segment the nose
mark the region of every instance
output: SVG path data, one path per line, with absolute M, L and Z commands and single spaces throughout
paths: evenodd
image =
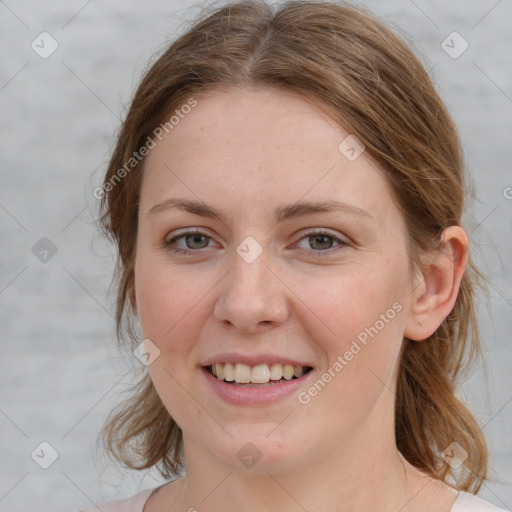
M 278 271 L 267 256 L 268 251 L 264 251 L 255 261 L 249 262 L 235 252 L 233 267 L 222 281 L 222 288 L 214 309 L 214 316 L 219 323 L 241 332 L 256 333 L 273 328 L 287 320 L 289 314 L 287 293 L 288 289 L 278 276 Z

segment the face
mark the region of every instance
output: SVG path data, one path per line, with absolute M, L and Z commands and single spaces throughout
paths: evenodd
M 196 98 L 197 104 L 148 154 L 141 191 L 135 272 L 135 301 L 143 335 L 161 351 L 148 370 L 163 403 L 184 432 L 185 454 L 194 453 L 213 463 L 239 468 L 250 467 L 249 457 L 257 461 L 253 469 L 276 471 L 312 463 L 316 457 L 332 456 L 333 451 L 379 444 L 384 432 L 393 432 L 394 378 L 408 312 L 411 283 L 404 222 L 382 172 L 364 150 L 361 155 L 347 133 L 312 102 L 292 93 L 260 88 L 211 92 Z

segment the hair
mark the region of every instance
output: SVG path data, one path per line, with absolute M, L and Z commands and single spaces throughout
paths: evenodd
M 457 129 L 425 68 L 402 38 L 374 15 L 359 7 L 326 2 L 290 1 L 275 7 L 260 0 L 231 3 L 201 16 L 189 30 L 174 41 L 150 67 L 139 84 L 119 133 L 104 179 L 99 222 L 104 233 L 117 246 L 118 254 L 113 283 L 117 291 L 116 316 L 117 336 L 121 345 L 138 343 L 133 324 L 134 265 L 135 261 L 139 202 L 144 158 L 119 178 L 119 172 L 155 131 L 186 100 L 221 87 L 270 87 L 297 93 L 319 105 L 342 127 L 356 135 L 384 173 L 396 203 L 405 220 L 411 268 L 421 268 L 421 253 L 438 251 L 442 231 L 450 225 L 460 225 L 466 198 L 464 158 Z M 457 488 L 476 493 L 487 476 L 488 454 L 485 439 L 474 416 L 456 395 L 458 381 L 482 353 L 476 316 L 475 291 L 484 278 L 470 256 L 453 309 L 433 335 L 421 343 L 403 339 L 398 372 L 395 411 L 395 434 L 398 449 L 408 462 L 427 474 Z M 109 454 L 130 469 L 156 468 L 164 478 L 175 476 L 183 469 L 181 429 L 167 411 L 146 371 L 127 400 L 113 410 L 102 429 L 101 438 Z M 467 452 L 467 458 L 457 471 L 444 461 L 442 452 L 455 441 Z

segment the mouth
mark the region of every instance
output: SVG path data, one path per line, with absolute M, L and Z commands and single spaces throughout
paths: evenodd
M 255 365 L 250 365 L 239 363 L 224 362 L 210 365 L 203 367 L 207 372 L 218 380 L 233 386 L 238 386 L 248 388 L 274 386 L 289 381 L 299 379 L 312 370 L 312 366 L 294 366 L 289 364 L 273 363 L 263 363 Z

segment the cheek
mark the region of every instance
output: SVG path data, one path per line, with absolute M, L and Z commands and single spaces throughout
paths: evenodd
M 294 292 L 301 300 L 305 306 L 301 320 L 308 322 L 310 330 L 317 334 L 312 338 L 323 346 L 328 354 L 343 353 L 358 336 L 364 341 L 365 337 L 375 335 L 375 329 L 381 334 L 395 338 L 402 326 L 402 315 L 397 311 L 403 309 L 401 301 L 405 291 L 404 283 L 389 268 L 375 267 L 371 268 L 341 269 L 324 275 L 295 277 L 293 288 Z
M 303 308 L 302 327 L 308 329 L 312 338 L 327 360 L 319 378 L 324 379 L 325 387 L 321 382 L 311 393 L 311 401 L 317 401 L 318 407 L 324 407 L 328 403 L 344 417 L 347 410 L 359 410 L 362 418 L 386 386 L 391 387 L 392 378 L 402 342 L 405 322 L 405 308 L 402 302 L 406 289 L 406 276 L 401 276 L 395 269 L 404 268 L 398 258 L 394 261 L 383 261 L 381 265 L 355 267 L 340 269 L 328 276 L 305 277 L 295 280 L 294 292 L 303 299 L 308 308 Z
M 143 252 L 136 262 L 135 275 L 135 284 L 138 314 L 144 338 L 150 339 L 160 350 L 160 355 L 148 368 L 151 378 L 162 401 L 174 420 L 181 426 L 189 424 L 191 418 L 201 417 L 204 412 L 193 398 L 196 394 L 194 380 L 196 359 L 195 350 L 204 319 L 201 314 L 204 309 L 204 295 L 210 287 L 200 273 L 185 273 L 151 257 L 145 258 Z
M 205 308 L 208 301 L 208 292 L 214 288 L 216 280 L 207 272 L 196 271 L 192 272 L 169 265 L 141 255 L 136 264 L 135 273 L 135 283 L 138 314 L 144 336 L 150 339 L 167 353 L 172 354 L 188 352 L 194 348 L 197 342 L 201 328 L 207 314 Z

